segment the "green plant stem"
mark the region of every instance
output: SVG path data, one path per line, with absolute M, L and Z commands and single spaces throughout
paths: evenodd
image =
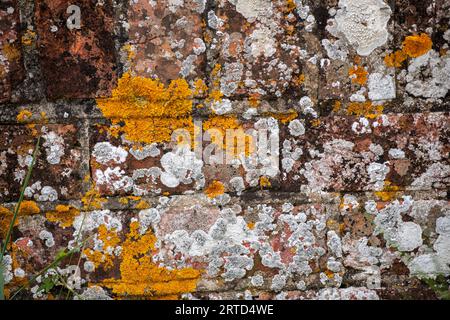
M 60 255 L 50 264 L 43 269 L 30 280 L 28 284 L 24 285 L 17 290 L 11 297 L 10 299 L 12 300 L 19 293 L 24 289 L 34 282 L 37 278 L 45 273 L 49 270 L 54 268 L 60 264 L 65 258 L 74 253 L 79 251 L 82 246 L 81 245 L 72 249 L 65 253 Z M 91 238 L 92 238 L 92 236 L 85 239 L 82 243 L 82 245 Z
M 3 262 L 4 256 L 8 246 L 17 217 L 19 212 L 20 206 L 23 200 L 25 191 L 28 185 L 29 181 L 31 177 L 32 171 L 35 164 L 39 147 L 40 141 L 40 137 L 39 135 L 32 157 L 32 161 L 29 167 L 21 189 L 19 199 L 16 205 L 12 219 L 5 239 L 0 254 L 0 266 L 1 264 L 0 272 L 1 270 L 0 277 L 0 300 L 4 300 L 4 278 L 3 273 L 4 269 Z

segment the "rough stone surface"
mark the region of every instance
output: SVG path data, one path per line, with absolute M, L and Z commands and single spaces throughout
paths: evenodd
M 40 145 L 4 260 L 5 297 L 16 299 L 275 299 L 290 300 L 443 299 L 449 297 L 450 257 L 450 171 L 449 152 L 450 6 L 446 0 L 326 0 L 239 0 L 27 1 L 0 0 L 0 239 L 3 245 L 38 139 Z M 69 4 L 80 8 L 80 28 L 70 16 Z M 57 259 L 58 263 L 41 276 L 33 277 Z M 261 149 L 267 141 L 273 149 Z

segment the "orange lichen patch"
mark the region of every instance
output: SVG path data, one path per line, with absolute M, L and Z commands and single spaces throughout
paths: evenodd
M 32 215 L 40 213 L 41 210 L 40 209 L 36 202 L 27 200 L 23 200 L 19 208 L 19 215 Z
M 13 213 L 9 210 L 6 208 L 2 206 L 0 206 L 0 234 L 1 238 L 4 238 L 6 235 L 8 230 L 11 223 L 11 220 L 13 216 Z M 17 226 L 17 221 L 16 224 Z
M 127 296 L 131 297 L 142 296 L 146 296 L 150 298 L 167 297 L 175 298 L 184 293 L 193 292 L 196 288 L 201 272 L 192 268 L 177 269 L 171 270 L 158 266 L 153 262 L 152 257 L 156 252 L 155 248 L 156 238 L 151 231 L 147 231 L 144 235 L 140 235 L 139 230 L 139 223 L 135 221 L 130 223 L 130 230 L 125 240 L 122 244 L 122 248 L 120 268 L 121 279 L 107 279 L 103 281 L 104 285 L 112 290 L 112 292 L 120 297 Z
M 204 94 L 208 91 L 208 87 L 202 79 L 197 79 L 194 83 L 194 95 L 199 95 Z
M 284 9 L 285 13 L 289 13 L 293 12 L 296 8 L 296 4 L 294 0 L 286 0 L 286 7 Z
M 371 101 L 367 101 L 365 102 L 353 102 L 348 105 L 347 110 L 347 114 L 350 115 L 363 116 L 367 118 L 372 119 L 376 118 L 382 114 L 384 107 L 381 105 L 376 105 L 378 106 L 373 105 Z
M 102 204 L 107 201 L 107 200 L 101 197 L 99 193 L 93 185 L 90 190 L 86 192 L 82 198 L 81 197 L 81 201 L 83 204 L 83 209 L 88 211 L 92 209 L 100 209 L 102 208 Z
M 401 50 L 398 50 L 391 54 L 388 54 L 384 59 L 386 66 L 390 67 L 394 67 L 398 68 L 402 66 L 403 62 L 409 57 Z
M 329 279 L 333 279 L 334 277 L 334 273 L 331 271 L 327 269 L 324 273 L 325 273 L 325 274 Z
M 117 88 L 113 90 L 111 98 L 103 99 L 97 99 L 97 103 L 104 116 L 111 120 L 112 124 L 116 131 L 122 133 L 126 139 L 134 142 L 150 144 L 156 142 L 166 142 L 170 141 L 172 132 L 177 129 L 192 127 L 192 119 L 190 115 L 192 111 L 193 104 L 191 99 L 192 93 L 186 80 L 182 79 L 173 80 L 167 87 L 160 81 L 141 77 L 134 77 L 129 73 L 125 73 L 119 81 Z
M 212 142 L 223 146 L 223 148 L 227 153 L 227 155 L 237 157 L 241 151 L 245 151 L 245 155 L 247 156 L 253 152 L 253 137 L 245 133 L 243 127 L 239 122 L 236 116 L 213 116 L 203 123 L 203 129 L 205 132 L 213 129 L 220 133 L 223 141 L 216 141 L 218 137 L 212 134 Z M 232 133 L 235 134 L 235 139 L 232 141 L 227 139 L 227 135 L 231 133 L 227 130 L 232 130 Z M 239 150 L 241 143 L 245 150 Z M 231 142 L 231 146 L 229 143 L 226 142 Z
M 430 37 L 425 33 L 419 35 L 407 36 L 403 43 L 403 52 L 410 57 L 415 58 L 421 56 L 425 54 L 432 49 L 432 41 Z
M 333 105 L 333 107 L 332 111 L 336 113 L 337 112 L 339 112 L 342 106 L 342 103 L 340 101 L 336 100 Z
M 250 106 L 254 108 L 258 107 L 259 106 L 261 102 L 260 99 L 261 95 L 258 93 L 253 93 L 249 95 L 248 101 Z
M 21 55 L 19 50 L 15 47 L 10 45 L 11 44 L 6 43 L 3 47 L 2 52 L 3 50 L 3 53 L 9 61 L 15 61 L 19 59 Z
M 80 211 L 76 208 L 70 205 L 57 205 L 54 211 L 47 212 L 46 215 L 47 220 L 54 223 L 58 223 L 59 226 L 64 229 L 68 227 L 72 226 L 74 220 L 76 216 L 80 215 Z
M 140 210 L 147 209 L 151 206 L 150 205 L 147 201 L 143 200 L 140 200 L 142 201 L 138 201 L 140 202 L 136 204 L 135 208 Z
M 24 123 L 30 120 L 32 116 L 32 114 L 29 110 L 23 109 L 18 114 L 16 118 L 19 123 Z
M 263 114 L 263 117 L 272 117 L 277 120 L 284 124 L 286 124 L 298 118 L 298 113 L 294 110 L 292 110 L 286 113 L 271 113 L 273 112 Z
M 261 176 L 263 177 L 260 177 L 259 183 L 261 188 L 269 188 L 271 187 L 271 183 L 269 178 L 265 176 Z
M 305 81 L 305 79 L 306 79 L 304 74 L 303 74 L 299 75 L 300 76 L 294 78 L 293 80 L 293 84 L 297 86 L 301 86 Z
M 355 83 L 361 85 L 367 84 L 366 83 L 368 79 L 368 73 L 365 69 L 364 67 L 358 66 L 354 66 L 353 68 L 349 70 L 349 76 L 351 77 L 352 81 L 352 83 Z
M 321 122 L 321 120 L 319 119 L 314 119 L 312 120 L 311 120 L 310 124 L 312 125 L 310 126 L 316 127 L 320 126 Z
M 9 229 L 12 219 L 14 215 L 13 211 L 10 210 L 0 205 L 0 235 L 2 238 L 6 236 L 7 231 Z M 24 200 L 21 204 L 18 213 L 18 219 L 16 219 L 14 226 L 18 226 L 20 216 L 25 216 L 32 215 L 40 213 L 40 209 L 36 203 L 33 201 Z
M 206 191 L 204 191 L 207 196 L 212 199 L 217 197 L 225 193 L 225 188 L 223 183 L 215 180 L 204 190 Z
M 223 93 L 219 90 L 212 90 L 207 99 L 208 103 L 210 101 L 216 102 L 220 102 L 222 101 Z
M 25 34 L 22 36 L 21 40 L 22 44 L 28 46 L 32 45 L 33 41 L 36 37 L 36 33 L 30 30 L 27 30 Z
M 105 225 L 101 225 L 98 229 L 97 239 L 102 242 L 102 250 L 100 251 L 95 250 L 88 248 L 83 251 L 89 261 L 93 262 L 96 268 L 101 267 L 105 270 L 111 269 L 114 265 L 114 248 L 119 245 L 121 240 L 117 233 L 116 229 L 108 230 Z
M 382 191 L 378 191 L 374 194 L 381 200 L 385 202 L 390 201 L 394 199 L 398 196 L 398 192 L 400 188 L 397 186 L 391 185 L 393 184 L 389 181 L 385 181 L 384 186 Z
M 123 197 L 119 198 L 119 202 L 122 204 L 126 205 L 129 204 L 130 201 L 137 201 L 141 200 L 141 197 L 137 196 L 125 196 L 127 197 Z
M 249 222 L 248 221 L 247 226 L 250 230 L 253 230 L 255 226 L 255 222 L 251 221 L 253 222 Z

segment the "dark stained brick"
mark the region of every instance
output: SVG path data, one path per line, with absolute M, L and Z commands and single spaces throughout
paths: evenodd
M 20 25 L 18 6 L 18 1 L 11 0 L 0 1 L 0 103 L 5 102 L 10 100 L 12 91 L 18 83 L 22 80 L 24 71 L 23 68 L 19 29 Z
M 93 98 L 101 96 L 109 96 L 112 89 L 115 85 L 116 76 L 115 69 L 115 50 L 113 38 L 114 16 L 114 11 L 110 0 L 104 1 L 99 6 L 95 1 L 83 0 L 73 1 L 54 0 L 50 1 L 36 1 L 35 11 L 37 28 L 39 38 L 38 43 L 47 96 L 52 99 L 63 98 Z M 69 5 L 78 5 L 81 11 L 81 29 L 75 29 L 69 30 L 65 22 L 71 14 L 65 13 Z

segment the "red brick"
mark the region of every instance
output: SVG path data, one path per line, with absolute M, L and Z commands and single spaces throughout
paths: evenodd
M 52 99 L 63 98 L 93 98 L 101 96 L 109 96 L 112 89 L 115 85 L 116 78 L 115 67 L 115 50 L 113 38 L 114 24 L 113 20 L 114 12 L 111 0 L 103 1 L 103 5 L 97 5 L 94 1 L 84 0 L 73 1 L 59 0 L 43 1 L 36 1 L 35 10 L 38 37 L 38 41 L 42 70 L 46 87 L 47 96 Z M 69 5 L 78 5 L 81 11 L 81 29 L 76 29 L 69 30 L 65 23 L 69 16 L 66 12 Z

